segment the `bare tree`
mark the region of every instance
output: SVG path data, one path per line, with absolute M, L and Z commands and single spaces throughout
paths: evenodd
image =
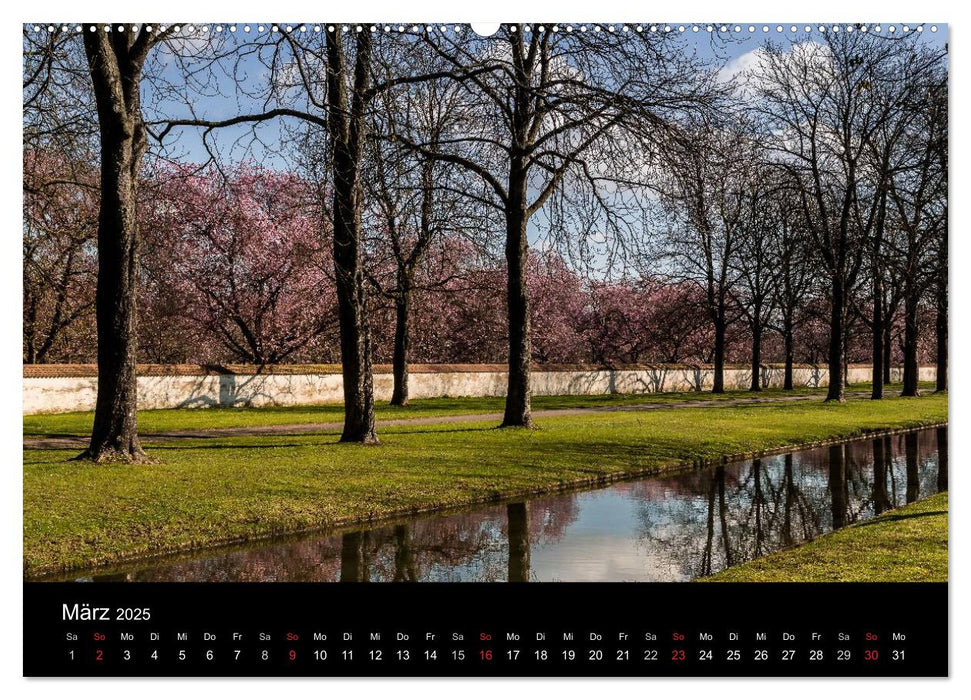
M 762 160 L 762 154 L 755 152 L 752 156 L 753 163 L 748 182 L 743 183 L 743 209 L 737 253 L 732 263 L 738 274 L 736 301 L 747 321 L 752 335 L 750 391 L 761 391 L 762 346 L 764 331 L 769 327 L 776 297 L 777 270 L 782 254 L 778 232 L 784 227 L 785 212 L 780 212 L 773 199 L 777 186 L 772 168 Z
M 141 107 L 141 80 L 143 67 L 151 49 L 166 36 L 168 30 L 147 27 L 84 25 L 82 34 L 97 110 L 100 136 L 101 194 L 98 228 L 98 280 L 96 296 L 96 310 L 98 341 L 98 391 L 90 446 L 80 457 L 98 462 L 115 461 L 139 462 L 146 459 L 137 435 L 137 382 L 136 375 L 139 230 L 137 216 L 139 170 L 147 147 L 146 130 Z
M 884 317 L 885 308 L 896 307 L 893 297 L 901 285 L 891 285 L 888 298 L 887 285 L 888 269 L 893 265 L 894 249 L 894 231 L 887 232 L 888 223 L 892 223 L 892 212 L 888 212 L 892 183 L 908 169 L 912 160 L 907 140 L 929 105 L 926 99 L 927 85 L 942 58 L 940 51 L 923 48 L 911 42 L 898 42 L 892 44 L 896 51 L 880 62 L 870 65 L 869 80 L 864 86 L 870 95 L 871 102 L 879 106 L 885 114 L 868 138 L 868 150 L 863 159 L 861 197 L 858 209 L 868 208 L 857 214 L 859 227 L 869 228 L 871 242 L 866 263 L 870 267 L 871 314 L 860 313 L 860 318 L 870 328 L 872 335 L 872 399 L 882 399 L 886 357 L 885 325 L 893 321 Z
M 369 201 L 365 209 L 367 248 L 366 274 L 376 292 L 394 305 L 395 317 L 392 364 L 393 368 L 392 405 L 403 406 L 408 403 L 409 389 L 408 369 L 411 341 L 411 311 L 415 292 L 439 288 L 453 280 L 459 269 L 446 244 L 446 237 L 474 240 L 488 227 L 475 200 L 468 195 L 467 173 L 445 168 L 440 162 L 401 145 L 397 135 L 428 144 L 427 149 L 434 151 L 460 118 L 457 89 L 447 81 L 439 79 L 405 86 L 381 94 L 372 115 L 371 138 L 366 155 L 365 192 Z M 388 75 L 401 68 L 388 66 L 384 72 Z
M 872 82 L 885 74 L 899 54 L 904 40 L 885 38 L 870 32 L 823 32 L 820 42 L 785 47 L 767 42 L 757 82 L 759 101 L 752 109 L 763 118 L 768 140 L 778 155 L 778 160 L 799 183 L 800 207 L 826 273 L 830 303 L 829 382 L 827 400 L 844 401 L 843 363 L 849 291 L 855 285 L 866 251 L 866 241 L 876 222 L 879 206 L 871 207 L 864 161 L 871 143 L 893 114 L 893 107 L 873 98 Z
M 734 301 L 734 290 L 742 274 L 737 263 L 742 248 L 743 229 L 750 218 L 749 186 L 755 182 L 755 148 L 752 138 L 738 124 L 705 133 L 698 131 L 682 141 L 681 146 L 670 154 L 669 181 L 660 189 L 671 220 L 663 240 L 659 242 L 661 255 L 673 262 L 680 276 L 701 286 L 705 294 L 707 311 L 714 333 L 713 362 L 714 366 L 713 393 L 723 393 L 726 335 L 729 325 L 735 321 L 740 313 Z M 759 273 L 760 298 L 764 300 L 762 287 L 766 279 Z
M 881 285 L 883 292 L 881 316 L 883 329 L 882 338 L 883 360 L 881 364 L 883 373 L 883 384 L 885 388 L 892 381 L 893 357 L 893 350 L 896 337 L 899 333 L 897 320 L 903 299 L 903 285 L 899 266 L 893 263 L 893 249 L 899 249 L 899 232 L 898 227 L 891 227 L 883 233 L 885 237 L 883 248 L 885 258 L 883 266 L 883 281 Z
M 946 205 L 945 203 L 944 225 L 940 227 L 938 238 L 935 248 L 935 267 L 934 282 L 936 319 L 935 324 L 936 346 L 936 392 L 946 391 L 948 387 L 948 235 Z
M 636 141 L 641 148 L 665 140 L 672 125 L 689 113 L 707 110 L 714 92 L 710 74 L 683 52 L 673 36 L 661 33 L 637 33 L 626 27 L 594 26 L 568 32 L 552 25 L 504 25 L 496 36 L 483 38 L 468 34 L 423 38 L 429 54 L 468 74 L 461 80 L 468 94 L 469 117 L 463 133 L 456 134 L 452 143 L 440 141 L 437 148 L 402 136 L 402 141 L 423 155 L 462 169 L 480 178 L 493 205 L 504 218 L 509 339 L 508 380 L 503 426 L 531 427 L 530 387 L 531 339 L 526 273 L 530 222 L 556 192 L 569 185 L 599 191 L 608 179 L 600 176 L 603 144 Z M 601 210 L 602 218 L 611 218 L 610 210 Z
M 468 77 L 453 70 L 414 74 L 401 72 L 375 79 L 374 37 L 382 44 L 407 41 L 406 37 L 390 37 L 386 43 L 375 26 L 330 25 L 322 32 L 308 32 L 306 26 L 283 26 L 264 38 L 231 42 L 226 51 L 206 59 L 203 67 L 188 69 L 195 72 L 228 61 L 239 90 L 245 90 L 247 99 L 266 108 L 259 111 L 216 120 L 196 117 L 160 120 L 157 138 L 161 141 L 176 127 L 200 127 L 206 137 L 215 130 L 246 124 L 259 124 L 276 119 L 292 120 L 317 129 L 323 137 L 318 160 L 327 164 L 331 202 L 333 258 L 338 305 L 344 402 L 344 423 L 341 442 L 378 443 L 375 427 L 371 337 L 367 299 L 367 286 L 362 257 L 362 216 L 364 199 L 361 176 L 370 119 L 378 95 L 395 87 L 448 77 L 458 80 Z M 240 58 L 245 56 L 261 65 L 267 77 L 265 83 L 254 87 L 244 87 L 249 66 Z M 353 51 L 343 38 L 353 32 Z
M 23 295 L 23 356 L 26 363 L 72 360 L 75 352 L 89 346 L 88 334 L 92 329 L 96 267 L 96 241 L 98 202 L 97 171 L 72 161 L 62 152 L 44 148 L 24 152 Z
M 931 248 L 942 236 L 946 237 L 947 157 L 947 102 L 946 77 L 938 74 L 914 85 L 910 105 L 918 111 L 918 116 L 904 143 L 907 160 L 890 181 L 890 195 L 895 211 L 895 221 L 902 231 L 903 246 L 899 254 L 904 290 L 904 341 L 903 396 L 919 396 L 918 368 L 918 310 L 926 285 L 936 278 Z
M 57 26 L 48 31 L 41 27 L 25 25 L 23 33 L 23 142 L 25 150 L 56 149 L 66 156 L 65 169 L 70 170 L 70 163 L 81 164 L 83 169 L 96 160 L 98 144 L 98 119 L 91 107 L 92 87 L 88 64 L 82 41 L 77 33 Z
M 331 32 L 326 43 L 327 67 L 327 129 L 332 148 L 333 188 L 333 252 L 338 301 L 345 415 L 341 441 L 377 443 L 375 429 L 370 328 L 365 311 L 366 291 L 361 256 L 361 206 L 360 173 L 362 153 L 367 129 L 367 112 L 370 100 L 371 38 L 368 32 L 357 33 L 351 87 L 347 87 L 349 69 L 341 32 Z
M 774 205 L 777 209 L 777 230 L 774 242 L 776 253 L 776 264 L 771 272 L 774 278 L 773 291 L 774 297 L 773 304 L 777 313 L 777 320 L 770 322 L 781 335 L 783 340 L 784 368 L 783 390 L 794 389 L 793 367 L 795 358 L 795 331 L 808 319 L 805 310 L 806 301 L 815 291 L 817 262 L 802 219 L 796 206 L 798 200 L 791 183 L 783 179 L 783 185 L 774 192 Z
M 89 324 L 93 326 L 98 198 L 98 172 L 97 163 L 98 123 L 91 107 L 91 82 L 82 43 L 75 32 L 25 25 L 23 35 L 23 184 L 24 210 L 23 263 L 24 362 L 37 363 L 77 358 L 77 352 L 89 345 Z
M 871 291 L 871 316 L 861 313 L 860 317 L 870 328 L 872 339 L 872 382 L 871 399 L 883 399 L 885 354 L 884 347 L 885 322 L 884 309 L 887 302 L 885 288 L 886 253 L 884 249 L 886 236 L 888 189 L 899 139 L 903 133 L 907 114 L 903 109 L 896 115 L 892 115 L 874 131 L 870 138 L 869 169 L 872 179 L 869 199 L 874 218 L 869 256 Z M 894 95 L 886 95 L 887 81 L 881 81 L 874 90 L 874 99 L 894 99 Z

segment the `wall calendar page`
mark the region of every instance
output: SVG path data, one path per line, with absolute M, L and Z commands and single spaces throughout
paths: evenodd
M 948 312 L 949 52 L 947 23 L 602 23 L 590 7 L 590 22 L 477 24 L 422 22 L 305 22 L 25 23 L 22 28 L 22 332 L 24 677 L 948 677 Z

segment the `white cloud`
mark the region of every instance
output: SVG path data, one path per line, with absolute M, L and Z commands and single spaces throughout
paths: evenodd
M 737 78 L 743 78 L 748 75 L 761 69 L 765 56 L 765 52 L 764 48 L 760 46 L 737 57 L 728 62 L 718 73 L 717 78 L 719 82 L 727 83 Z
M 770 58 L 764 46 L 760 46 L 729 61 L 718 73 L 718 80 L 725 83 L 736 80 L 739 97 L 746 100 L 752 100 L 758 92 L 759 83 L 764 77 Z M 792 44 L 783 55 L 783 61 L 795 60 L 800 64 L 819 71 L 827 71 L 831 68 L 829 48 L 824 45 L 813 41 L 806 41 Z

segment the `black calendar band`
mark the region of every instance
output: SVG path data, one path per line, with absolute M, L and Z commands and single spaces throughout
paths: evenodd
M 25 676 L 669 676 L 947 676 L 947 636 L 947 584 L 456 584 L 144 583 L 25 583 Z

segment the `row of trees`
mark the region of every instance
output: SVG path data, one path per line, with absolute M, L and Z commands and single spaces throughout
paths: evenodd
M 139 301 L 139 362 L 270 365 L 288 362 L 332 363 L 340 360 L 331 254 L 318 235 L 319 226 L 312 185 L 296 176 L 245 167 L 231 173 L 199 172 L 180 167 L 143 175 L 139 219 L 143 233 Z M 557 251 L 531 251 L 526 267 L 534 362 L 552 364 L 713 363 L 716 343 L 704 287 L 691 279 L 646 276 L 617 280 L 589 279 L 568 265 Z M 369 303 L 375 360 L 393 364 L 395 379 L 394 404 L 408 403 L 408 363 L 502 363 L 506 357 L 505 270 L 501 260 L 476 251 L 464 237 L 436 236 L 403 282 L 393 244 L 395 232 L 383 238 L 373 234 L 375 241 L 368 248 Z M 65 186 L 52 188 L 53 194 L 31 193 L 26 199 L 30 231 L 44 231 L 26 238 L 24 360 L 31 363 L 95 361 L 94 297 L 97 251 L 94 242 L 97 201 L 59 201 Z M 786 296 L 784 284 L 793 262 L 770 265 L 767 296 L 751 295 L 743 279 L 732 280 L 723 309 L 728 320 L 720 344 L 726 362 L 785 363 L 791 389 L 793 362 L 818 364 L 827 358 L 826 299 L 806 283 L 798 287 L 798 296 Z M 862 332 L 853 334 L 845 354 L 850 362 L 868 362 L 870 347 L 866 317 L 853 317 Z M 903 315 L 896 313 L 890 351 L 895 365 L 903 363 Z M 57 159 L 31 156 L 48 170 L 28 170 L 31 180 L 50 181 L 61 171 Z M 932 298 L 920 307 L 921 338 L 929 341 L 934 318 Z M 851 309 L 865 309 L 868 299 L 865 288 L 855 287 Z M 933 346 L 925 341 L 920 348 L 920 363 L 934 362 Z M 760 265 L 777 253 L 768 248 L 751 253 Z M 799 266 L 800 280 L 808 277 L 808 268 Z M 732 263 L 743 273 L 744 260 Z
M 901 306 L 904 323 L 904 395 L 918 394 L 919 306 L 933 297 L 941 322 L 937 328 L 941 383 L 946 382 L 947 214 L 947 77 L 941 51 L 903 41 L 882 39 L 859 32 L 825 35 L 825 41 L 783 48 L 769 43 L 757 52 L 757 67 L 748 74 L 738 103 L 721 130 L 695 134 L 687 146 L 676 151 L 663 192 L 672 224 L 661 229 L 654 247 L 705 289 L 708 314 L 715 331 L 715 365 L 723 361 L 724 333 L 738 311 L 751 328 L 753 369 L 760 363 L 762 334 L 773 326 L 783 334 L 787 358 L 792 356 L 796 327 L 812 315 L 798 314 L 800 308 L 822 297 L 829 316 L 829 399 L 842 400 L 844 383 L 837 380 L 849 354 L 851 339 L 864 326 L 872 337 L 873 399 L 881 398 L 889 366 L 894 320 Z
M 688 303 L 700 296 L 712 330 L 717 392 L 721 390 L 730 326 L 744 318 L 751 330 L 751 362 L 759 366 L 765 330 L 778 327 L 789 361 L 795 356 L 798 325 L 827 312 L 830 399 L 840 399 L 854 322 L 871 328 L 874 368 L 884 365 L 896 307 L 903 305 L 905 393 L 916 393 L 920 309 L 933 297 L 938 319 L 946 319 L 946 76 L 943 53 L 909 36 L 894 39 L 860 31 L 819 34 L 814 42 L 760 48 L 758 67 L 742 80 L 729 79 L 684 47 L 677 35 L 604 25 L 570 31 L 510 25 L 488 40 L 471 32 L 415 27 L 396 33 L 369 26 L 280 26 L 260 34 L 190 32 L 184 27 L 85 26 L 80 34 L 25 32 L 25 146 L 38 155 L 69 140 L 78 161 L 100 162 L 96 314 L 98 338 L 99 396 L 89 458 L 139 459 L 134 400 L 141 250 L 160 263 L 151 279 L 164 301 L 185 307 L 187 317 L 215 313 L 223 319 L 206 332 L 243 357 L 258 347 L 239 321 L 255 309 L 225 307 L 222 294 L 238 272 L 263 280 L 259 292 L 285 321 L 277 329 L 281 351 L 303 349 L 328 323 L 329 304 L 306 302 L 332 287 L 345 395 L 344 441 L 374 442 L 372 318 L 384 299 L 395 309 L 396 400 L 404 401 L 415 294 L 458 289 L 498 252 L 502 255 L 509 382 L 503 426 L 531 426 L 529 391 L 536 314 L 531 311 L 530 244 L 541 237 L 591 283 L 583 286 L 589 300 L 613 277 L 636 275 L 616 289 L 659 287 Z M 182 134 L 194 133 L 221 172 L 217 133 L 263 145 L 272 124 L 273 151 L 290 165 L 283 175 L 236 172 L 218 186 L 206 175 L 190 197 L 177 185 L 167 206 L 145 208 L 147 179 L 144 158 L 151 142 L 164 157 Z M 211 97 L 231 98 L 232 114 L 209 117 L 196 105 Z M 247 251 L 267 250 L 254 269 L 241 269 Z M 946 322 L 938 321 L 937 349 L 945 353 Z M 142 94 L 151 97 L 151 118 L 143 116 Z M 84 264 L 68 276 L 83 286 Z M 42 219 L 35 230 L 45 239 L 50 225 Z M 205 312 L 188 309 L 198 296 Z M 296 269 L 316 270 L 298 281 Z

